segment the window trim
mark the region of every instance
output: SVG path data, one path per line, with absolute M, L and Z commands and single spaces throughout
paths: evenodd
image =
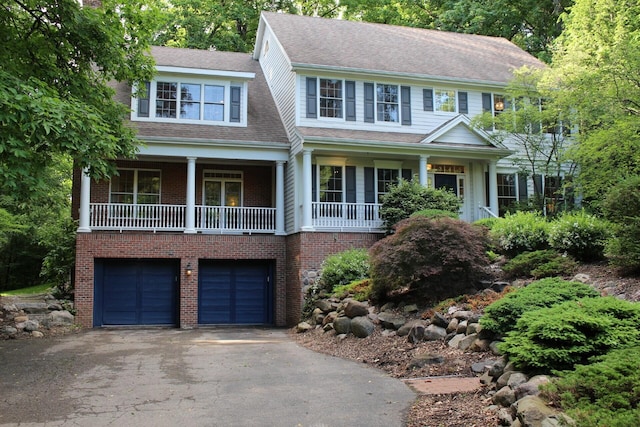
M 338 121 L 345 121 L 346 111 L 346 83 L 344 79 L 337 78 L 323 77 L 318 76 L 316 80 L 317 90 L 317 107 L 317 119 L 321 120 Z M 322 97 L 322 88 L 321 83 L 323 80 L 328 81 L 335 81 L 340 82 L 340 86 L 341 98 Z M 340 116 L 334 116 L 336 117 L 322 115 L 322 99 L 340 100 L 341 104 L 340 111 Z
M 379 124 L 397 126 L 402 124 L 401 110 L 402 106 L 401 87 L 402 86 L 398 84 L 388 83 L 374 82 L 374 123 Z M 397 120 L 393 121 L 379 120 L 378 104 L 395 104 L 397 108 Z M 396 88 L 396 94 L 397 100 L 395 103 L 387 102 L 379 102 L 378 97 L 378 86 L 392 86 Z
M 459 97 L 458 94 L 458 90 L 454 89 L 449 89 L 442 87 L 433 87 L 433 110 L 434 114 L 447 115 L 451 115 L 458 114 L 459 105 L 458 104 Z M 438 107 L 443 104 L 438 104 L 438 99 L 437 92 L 453 92 L 453 103 L 454 111 L 444 111 L 439 109 Z
M 178 124 L 193 124 L 219 126 L 234 126 L 247 127 L 247 119 L 248 83 L 244 81 L 186 77 L 182 75 L 174 75 L 162 74 L 155 77 L 147 86 L 148 90 L 141 89 L 133 91 L 131 99 L 131 120 L 141 122 L 173 123 Z M 201 86 L 200 108 L 202 113 L 205 104 L 204 93 L 204 86 L 220 86 L 224 87 L 223 115 L 224 119 L 220 121 L 204 119 L 201 113 L 199 119 L 185 119 L 179 117 L 180 99 L 180 84 L 196 84 Z M 178 83 L 176 102 L 177 118 L 156 117 L 156 104 L 157 86 L 159 82 Z M 234 87 L 240 88 L 240 121 L 232 121 L 232 91 Z M 148 101 L 148 110 L 147 115 L 138 115 L 140 101 Z M 147 97 L 138 97 L 145 92 Z
M 202 175 L 202 206 L 217 206 L 215 205 L 206 205 L 206 192 L 205 190 L 206 182 L 214 181 L 218 181 L 222 183 L 221 190 L 221 205 L 218 207 L 244 207 L 245 190 L 244 187 L 244 172 L 240 170 L 212 169 L 204 169 Z M 224 184 L 228 182 L 236 182 L 240 183 L 240 198 L 238 206 L 227 206 L 225 203 L 225 196 L 226 196 Z M 237 175 L 236 177 L 228 176 L 229 177 L 219 176 L 215 176 L 216 174 L 229 175 Z
M 134 171 L 133 194 L 132 192 L 133 199 L 133 203 L 126 203 L 116 202 L 112 201 L 113 187 L 113 181 L 111 178 L 109 181 L 109 204 L 123 204 L 140 205 L 141 203 L 138 203 L 138 197 L 139 191 L 138 186 L 139 182 L 138 178 L 138 174 L 140 171 L 147 172 L 157 172 L 159 179 L 159 186 L 157 195 L 158 197 L 158 203 L 143 203 L 145 205 L 151 204 L 154 205 L 158 205 L 162 204 L 162 169 L 138 168 L 118 168 L 118 171 Z M 130 194 L 123 192 L 117 192 L 117 194 Z

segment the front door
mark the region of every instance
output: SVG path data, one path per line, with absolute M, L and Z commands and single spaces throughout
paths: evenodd
M 455 193 L 453 194 L 459 195 L 458 187 L 457 182 L 457 175 L 451 174 L 435 174 L 435 179 L 434 183 L 436 189 L 446 188 Z

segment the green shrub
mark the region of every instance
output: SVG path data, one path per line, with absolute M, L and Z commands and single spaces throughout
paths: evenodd
M 613 350 L 603 356 L 594 358 L 593 363 L 586 365 L 577 365 L 573 371 L 558 372 L 558 378 L 545 387 L 544 394 L 553 401 L 561 403 L 562 409 L 568 413 L 580 426 L 587 427 L 607 426 L 612 427 L 625 427 L 640 424 L 640 369 L 640 347 L 635 347 Z
M 575 300 L 585 297 L 596 297 L 600 295 L 591 286 L 578 282 L 567 281 L 557 278 L 548 278 L 534 282 L 523 288 L 518 289 L 490 305 L 486 308 L 480 323 L 484 329 L 497 335 L 503 335 L 515 328 L 518 320 L 524 313 L 544 307 L 549 307 L 566 301 Z
M 385 299 L 390 292 L 407 287 L 421 297 L 436 300 L 459 295 L 470 289 L 475 289 L 476 285 L 484 276 L 484 269 L 488 264 L 485 251 L 485 240 L 481 230 L 465 222 L 448 218 L 430 219 L 418 216 L 401 221 L 397 226 L 396 233 L 377 242 L 371 249 L 371 277 L 373 281 L 372 298 L 379 301 Z
M 410 215 L 410 217 L 419 216 L 425 217 L 429 219 L 446 217 L 454 219 L 459 219 L 459 214 L 454 212 L 437 209 L 425 209 L 416 212 Z
M 523 252 L 540 250 L 548 248 L 548 224 L 544 218 L 535 212 L 518 212 L 514 214 L 507 214 L 501 221 L 497 221 L 493 226 L 491 230 L 491 234 L 496 240 L 501 250 L 509 256 L 514 256 Z
M 583 211 L 577 212 L 565 213 L 551 223 L 549 229 L 549 243 L 551 247 L 561 252 L 565 252 L 576 259 L 583 261 L 592 261 L 604 259 L 604 249 L 607 242 L 611 236 L 611 226 L 608 222 L 588 214 Z
M 363 279 L 361 280 L 354 281 L 346 285 L 337 286 L 333 290 L 333 296 L 342 299 L 350 297 L 357 301 L 367 301 L 369 298 L 371 290 L 371 279 Z
M 615 224 L 614 230 L 614 238 L 610 240 L 605 250 L 607 256 L 613 264 L 621 267 L 632 272 L 640 271 L 640 175 L 628 179 L 613 187 L 607 194 L 602 206 L 605 218 Z
M 565 276 L 572 273 L 577 267 L 577 263 L 571 258 L 562 255 L 553 250 L 541 250 L 543 251 L 526 252 L 518 255 L 509 261 L 503 266 L 503 270 L 507 277 L 529 277 L 540 278 L 558 276 Z
M 597 297 L 569 301 L 549 307 L 523 313 L 517 323 L 516 328 L 508 333 L 499 348 L 518 368 L 549 373 L 555 370 L 571 369 L 577 364 L 586 364 L 591 357 L 602 355 L 613 349 L 640 345 L 640 304 L 626 301 L 611 297 Z
M 490 230 L 494 227 L 496 223 L 502 220 L 502 218 L 490 217 L 486 217 L 488 218 L 483 218 L 475 221 L 474 220 L 473 225 L 486 227 L 489 231 Z
M 369 257 L 367 249 L 351 249 L 346 251 L 328 256 L 322 263 L 319 281 L 321 288 L 328 292 L 332 292 L 335 287 L 346 285 L 354 281 L 367 278 L 369 274 Z
M 428 188 L 420 184 L 416 181 L 409 181 L 401 179 L 397 185 L 392 185 L 382 199 L 382 204 L 379 212 L 386 228 L 390 232 L 398 222 L 411 216 L 413 213 L 427 209 L 432 209 L 446 211 L 458 214 L 461 206 L 461 201 L 454 193 L 446 189 L 440 189 Z

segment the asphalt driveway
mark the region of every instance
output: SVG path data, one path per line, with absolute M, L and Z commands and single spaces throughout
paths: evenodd
M 0 341 L 0 425 L 41 426 L 280 426 L 303 427 L 353 426 L 400 426 L 415 395 L 404 383 L 368 366 L 312 352 L 288 340 L 286 331 L 277 329 L 255 329 L 215 328 L 191 330 L 159 329 L 100 329 L 57 338 Z

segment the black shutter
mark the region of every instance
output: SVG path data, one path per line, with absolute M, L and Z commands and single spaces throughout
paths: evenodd
M 230 100 L 231 98 L 230 107 L 230 122 L 241 122 L 241 87 L 235 86 L 230 86 Z
M 534 176 L 533 174 L 534 192 L 535 195 L 542 195 L 543 193 L 542 180 L 542 175 L 538 174 L 535 174 Z
M 312 77 L 307 77 L 306 82 L 306 98 L 307 118 L 317 118 L 317 79 Z
M 402 125 L 411 125 L 411 92 L 410 87 L 406 86 L 401 86 L 401 121 Z
M 402 178 L 407 181 L 411 181 L 413 177 L 411 169 L 402 169 Z
M 137 117 L 149 117 L 149 108 L 150 102 L 149 104 L 150 94 L 150 82 L 145 82 L 144 94 L 141 90 L 138 93 L 138 104 Z
M 356 166 L 345 166 L 346 190 L 346 203 L 356 203 Z
M 376 203 L 375 186 L 375 172 L 374 168 L 369 167 L 365 167 L 364 170 L 365 197 L 365 203 Z
M 423 107 L 424 111 L 434 111 L 433 93 L 433 89 L 423 89 Z
M 527 177 L 527 176 L 523 174 L 519 174 L 517 175 L 518 179 L 518 189 L 519 201 L 526 201 L 528 198 Z
M 315 202 L 317 201 L 317 166 L 314 164 L 312 164 L 312 178 L 311 176 L 312 182 L 312 201 Z
M 461 114 L 468 114 L 468 96 L 467 92 L 458 92 L 458 112 Z
M 346 117 L 345 117 L 347 121 L 356 121 L 356 100 L 355 81 L 346 81 L 345 84 L 346 113 Z
M 375 98 L 374 83 L 364 83 L 364 121 L 370 123 L 375 123 Z

